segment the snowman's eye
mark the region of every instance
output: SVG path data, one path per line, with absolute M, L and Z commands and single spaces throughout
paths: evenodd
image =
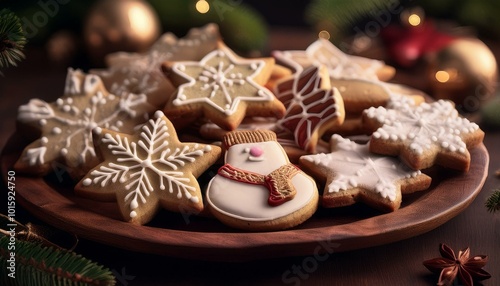
M 247 147 L 243 149 L 243 153 L 249 153 L 251 149 L 248 147 Z

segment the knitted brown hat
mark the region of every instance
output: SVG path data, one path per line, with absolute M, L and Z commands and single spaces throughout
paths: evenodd
M 271 141 L 277 141 L 277 136 L 273 131 L 267 130 L 235 130 L 237 131 L 232 131 L 224 135 L 223 140 L 223 146 L 227 151 L 232 145 L 246 143 L 253 143 Z

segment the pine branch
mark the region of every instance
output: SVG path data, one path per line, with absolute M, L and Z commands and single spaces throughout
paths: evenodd
M 108 286 L 115 285 L 116 281 L 112 273 L 107 269 L 73 252 L 56 249 L 52 247 L 46 247 L 39 244 L 26 241 L 15 240 L 15 244 L 10 240 L 10 236 L 0 236 L 0 272 L 4 272 L 0 279 L 0 285 L 62 285 L 74 286 L 78 285 L 85 286 Z M 8 261 L 11 257 L 11 252 L 15 252 L 15 278 L 8 276 L 9 267 L 12 263 Z M 14 245 L 15 249 L 11 247 Z
M 489 212 L 494 213 L 497 211 L 500 211 L 500 189 L 496 189 L 490 196 L 487 200 L 485 204 L 485 205 Z
M 25 57 L 22 51 L 26 42 L 26 38 L 23 31 L 19 18 L 13 13 L 6 9 L 2 9 L 0 12 L 0 69 L 2 69 L 11 66 L 16 66 L 17 62 L 21 61 Z

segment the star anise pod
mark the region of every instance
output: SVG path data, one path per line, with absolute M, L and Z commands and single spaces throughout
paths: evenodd
M 439 280 L 437 285 L 451 285 L 457 276 L 465 286 L 474 286 L 474 280 L 484 280 L 492 277 L 489 273 L 482 269 L 486 264 L 488 259 L 487 255 L 477 255 L 470 258 L 470 249 L 468 248 L 459 251 L 458 256 L 456 256 L 453 250 L 443 243 L 440 246 L 440 252 L 442 257 L 427 260 L 423 262 L 424 266 L 434 273 L 440 273 Z

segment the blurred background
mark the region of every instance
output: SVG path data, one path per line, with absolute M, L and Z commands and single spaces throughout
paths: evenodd
M 496 0 L 423 0 L 419 1 L 405 0 L 275 0 L 271 1 L 245 0 L 95 0 L 86 1 L 66 0 L 31 0 L 27 1 L 3 0 L 0 8 L 7 8 L 19 18 L 27 40 L 24 50 L 26 61 L 31 62 L 33 58 L 42 59 L 36 65 L 64 71 L 69 66 L 87 70 L 91 68 L 105 67 L 105 55 L 118 51 L 146 52 L 161 34 L 170 32 L 182 38 L 189 29 L 213 22 L 219 25 L 224 42 L 243 57 L 269 56 L 273 50 L 284 50 L 305 49 L 319 37 L 327 38 L 346 53 L 384 60 L 388 64 L 396 67 L 398 71 L 393 81 L 415 87 L 440 98 L 451 98 L 460 104 L 465 112 L 476 112 L 495 93 L 497 78 L 496 59 L 500 50 L 500 3 Z M 0 64 L 0 68 L 7 76 L 12 68 L 4 69 Z M 469 103 L 464 102 L 468 96 Z
M 121 50 L 130 51 L 144 51 L 160 33 L 172 32 L 181 38 L 191 28 L 211 22 L 218 23 L 226 43 L 240 52 L 255 55 L 268 53 L 271 48 L 289 45 L 289 49 L 295 48 L 293 35 L 316 37 L 320 31 L 328 31 L 328 37 L 336 44 L 344 42 L 343 50 L 347 50 L 345 42 L 347 37 L 366 35 L 370 38 L 364 40 L 364 48 L 359 46 L 349 52 L 363 52 L 370 45 L 376 43 L 390 24 L 406 24 L 401 22 L 406 10 L 416 7 L 420 9 L 417 14 L 423 23 L 426 19 L 436 19 L 450 21 L 449 25 L 445 29 L 445 33 L 466 33 L 472 36 L 495 38 L 500 36 L 500 5 L 496 0 L 443 0 L 437 1 L 383 0 L 361 0 L 357 1 L 339 0 L 276 0 L 270 1 L 248 0 L 94 0 L 87 1 L 65 0 L 30 0 L 26 1 L 4 0 L 0 7 L 9 9 L 20 18 L 28 40 L 27 47 L 44 48 L 53 62 L 60 62 L 64 65 L 72 64 L 85 65 L 89 57 L 93 59 L 92 65 L 104 64 L 98 59 L 105 53 Z M 284 41 L 277 41 L 271 36 L 276 31 L 280 32 L 287 28 L 292 37 Z M 94 34 L 100 34 L 100 40 Z

